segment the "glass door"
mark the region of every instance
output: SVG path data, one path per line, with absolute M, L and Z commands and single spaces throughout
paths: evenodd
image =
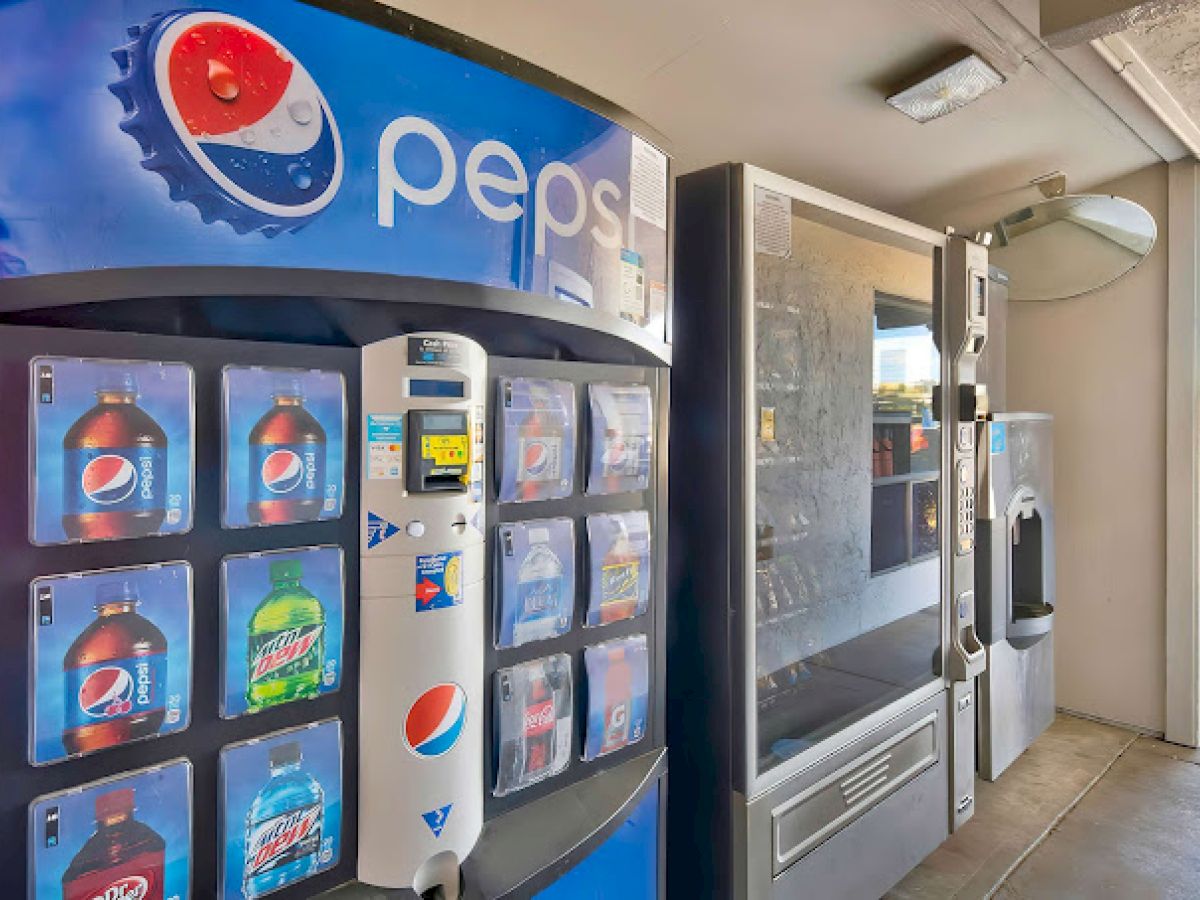
M 746 325 L 748 425 L 755 435 L 747 471 L 753 566 L 753 634 L 746 636 L 754 673 L 751 776 L 758 784 L 788 774 L 806 751 L 925 686 L 940 684 L 942 641 L 941 429 L 933 414 L 933 394 L 942 377 L 934 320 L 935 251 L 942 236 L 747 168 L 745 183 L 754 229 Z

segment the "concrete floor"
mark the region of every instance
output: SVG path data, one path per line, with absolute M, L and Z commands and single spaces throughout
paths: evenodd
M 885 900 L 939 900 L 943 898 L 1017 900 L 1200 898 L 1200 751 L 1191 751 L 1122 729 L 1061 714 L 1047 731 L 996 783 L 977 782 L 976 816 L 887 894 Z

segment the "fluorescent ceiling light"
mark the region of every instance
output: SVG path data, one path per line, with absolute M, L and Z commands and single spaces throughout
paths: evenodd
M 1003 76 L 976 54 L 971 53 L 950 64 L 940 68 L 909 87 L 887 98 L 887 103 L 917 121 L 923 123 L 945 115 L 964 106 L 1005 82 Z

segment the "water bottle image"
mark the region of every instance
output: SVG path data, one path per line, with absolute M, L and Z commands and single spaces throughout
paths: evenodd
M 564 566 L 549 545 L 549 534 L 547 529 L 534 529 L 529 530 L 530 548 L 518 571 L 517 585 L 518 599 L 514 631 L 514 642 L 519 645 L 529 641 L 546 639 L 558 635 L 564 589 Z

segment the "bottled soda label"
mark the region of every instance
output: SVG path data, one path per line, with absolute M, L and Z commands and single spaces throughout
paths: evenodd
M 64 512 L 69 515 L 111 512 L 118 513 L 161 510 L 166 508 L 166 449 L 159 447 L 135 447 L 131 448 L 101 448 L 69 449 L 64 451 Z
M 256 503 L 282 500 L 323 502 L 325 489 L 325 444 L 299 443 L 295 444 L 252 444 L 250 450 L 251 479 L 250 500 Z
M 271 871 L 311 857 L 314 870 L 317 864 L 316 856 L 320 850 L 323 806 L 319 802 L 297 808 L 252 824 L 247 833 L 245 864 L 245 877 L 248 882 Z
M 637 561 L 606 565 L 601 569 L 601 605 L 618 604 L 638 604 L 639 566 Z
M 166 653 L 156 653 L 131 658 L 105 661 L 94 665 L 67 670 L 65 674 L 66 696 L 66 726 L 67 730 L 143 714 L 165 708 Z
M 162 852 L 142 855 L 123 864 L 99 871 L 87 873 L 63 886 L 63 900 L 163 900 L 162 880 L 163 858 Z
M 562 438 L 554 436 L 523 437 L 519 439 L 518 451 L 521 464 L 518 482 L 559 482 L 562 478 Z
M 308 674 L 312 676 L 314 691 L 321 673 L 323 662 L 321 639 L 324 626 L 318 623 L 250 635 L 248 678 L 251 686 L 260 685 L 266 682 L 287 679 Z

